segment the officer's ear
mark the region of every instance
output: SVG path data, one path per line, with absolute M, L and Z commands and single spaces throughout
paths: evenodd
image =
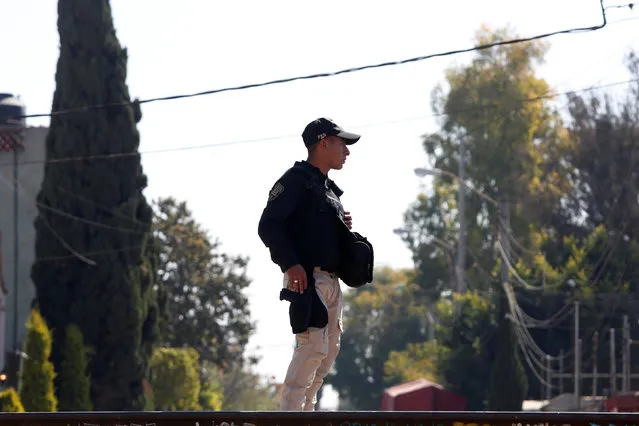
M 309 154 L 309 156 L 316 154 L 322 150 L 326 150 L 327 146 L 327 139 L 325 138 L 310 146 L 308 150 Z
M 334 143 L 334 138 L 332 137 L 327 137 L 323 139 L 319 142 L 322 144 L 321 147 L 323 150 L 327 150 L 329 149 L 331 144 Z

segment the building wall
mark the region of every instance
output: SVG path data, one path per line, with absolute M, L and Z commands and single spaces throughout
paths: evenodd
M 3 301 L 5 313 L 4 326 L 4 348 L 0 357 L 0 368 L 4 367 L 4 352 L 23 348 L 26 331 L 25 324 L 28 318 L 32 301 L 35 296 L 35 289 L 30 277 L 31 267 L 35 259 L 35 233 L 34 222 L 37 214 L 36 199 L 44 176 L 44 161 L 46 157 L 46 148 L 45 141 L 48 130 L 46 127 L 28 127 L 25 132 L 24 151 L 18 154 L 19 191 L 18 196 L 18 253 L 17 310 L 17 345 L 14 345 L 14 315 L 16 307 L 16 283 L 14 265 L 14 225 L 13 152 L 0 152 L 0 219 L 2 268 L 3 276 L 8 292 Z

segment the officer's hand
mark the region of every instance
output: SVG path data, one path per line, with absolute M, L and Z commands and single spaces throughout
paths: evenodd
M 307 286 L 307 277 L 305 271 L 301 265 L 297 264 L 292 267 L 286 271 L 288 277 L 289 283 L 289 289 L 296 292 L 303 293 Z
M 345 215 L 344 220 L 349 229 L 352 229 L 352 218 L 350 212 L 346 211 L 345 210 Z

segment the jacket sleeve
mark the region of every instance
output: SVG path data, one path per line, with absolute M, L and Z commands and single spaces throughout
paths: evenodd
M 268 200 L 260 219 L 258 227 L 258 234 L 263 243 L 269 248 L 272 260 L 284 271 L 299 263 L 299 261 L 292 244 L 288 237 L 286 229 L 287 220 L 301 201 L 305 188 L 303 180 L 291 173 L 287 173 L 278 180 L 270 190 Z

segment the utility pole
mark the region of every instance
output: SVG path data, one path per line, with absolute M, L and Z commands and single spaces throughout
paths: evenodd
M 428 309 L 427 314 L 426 312 L 427 317 L 428 327 L 428 337 L 429 341 L 434 341 L 435 339 L 435 334 L 434 330 L 436 321 L 435 320 L 434 316 L 432 314 L 432 304 L 431 304 Z
M 615 336 L 615 329 L 611 327 L 610 332 L 610 381 L 611 395 L 615 395 L 617 393 L 616 366 Z
M 631 393 L 632 387 L 632 358 L 631 353 L 633 343 L 630 332 L 630 324 L 627 315 L 626 318 L 626 330 L 627 328 L 626 334 L 627 338 L 626 342 L 627 352 L 627 359 L 626 357 L 627 365 L 627 391 Z
M 545 397 L 546 401 L 550 401 L 552 395 L 551 394 L 551 359 L 550 355 L 546 354 L 546 383 L 545 390 L 546 388 L 546 393 Z
M 505 289 L 501 287 L 507 284 L 509 280 L 509 276 L 510 272 L 507 265 L 507 259 L 504 258 L 506 254 L 510 251 L 510 241 L 506 235 L 509 230 L 510 219 L 509 200 L 501 199 L 499 203 L 499 219 L 501 226 L 499 226 L 499 241 L 502 246 L 503 250 L 501 265 L 500 284 L 495 295 L 497 299 L 497 305 L 496 310 L 499 316 L 498 321 L 502 321 L 504 320 L 502 316 L 506 313 L 505 303 L 508 303 L 506 298 Z
M 465 194 L 466 190 L 465 161 L 465 137 L 461 136 L 459 144 L 459 166 L 458 175 L 460 179 L 465 184 L 460 184 L 459 193 L 458 209 L 459 219 L 459 236 L 457 250 L 457 263 L 456 267 L 457 271 L 456 275 L 457 279 L 457 289 L 461 294 L 466 292 L 465 262 L 466 254 L 466 223 Z
M 627 319 L 624 314 L 623 321 L 622 331 L 621 346 L 621 359 L 622 357 L 621 366 L 622 373 L 621 390 L 622 393 L 627 391 L 626 386 L 626 373 L 627 375 L 626 369 L 627 365 L 626 364 L 626 344 L 625 346 L 626 338 L 626 323 Z
M 578 410 L 580 407 L 580 402 L 581 398 L 580 391 L 580 368 L 581 370 L 580 362 L 581 358 L 580 353 L 579 324 L 579 301 L 575 301 L 574 304 L 575 313 L 574 316 L 574 359 L 574 392 L 576 407 Z
M 16 136 L 13 141 L 13 176 L 14 182 L 13 195 L 14 219 L 13 223 L 14 231 L 14 251 L 13 255 L 14 263 L 14 281 L 13 296 L 14 302 L 13 317 L 13 351 L 18 352 L 18 318 L 19 300 L 18 295 L 19 287 L 19 199 L 18 195 L 19 175 L 19 148 L 21 147 L 19 138 Z
M 502 229 L 501 234 L 500 243 L 503 249 L 504 253 L 509 253 L 510 249 L 510 242 L 506 234 L 509 230 L 510 224 L 510 219 L 509 202 L 506 200 L 500 200 L 500 213 L 501 225 L 499 229 Z M 506 259 L 502 259 L 501 266 L 501 283 L 507 283 L 509 279 L 509 272 L 507 264 Z
M 628 315 L 624 315 L 623 320 L 623 328 L 622 351 L 622 370 L 623 372 L 622 389 L 623 392 L 630 392 L 630 377 L 631 373 L 630 368 L 630 335 L 629 322 Z
M 563 349 L 560 350 L 559 361 L 559 395 L 563 395 L 564 391 L 564 382 L 563 378 L 564 368 L 564 359 L 565 355 Z
M 576 362 L 577 360 L 575 384 L 577 400 L 576 407 L 577 411 L 580 409 L 581 399 L 581 392 L 580 388 L 581 380 L 581 362 L 582 340 L 580 337 L 577 341 Z
M 598 340 L 599 334 L 596 330 L 593 337 L 593 352 L 592 356 L 593 362 L 593 377 L 592 396 L 595 397 L 597 396 L 598 382 Z

